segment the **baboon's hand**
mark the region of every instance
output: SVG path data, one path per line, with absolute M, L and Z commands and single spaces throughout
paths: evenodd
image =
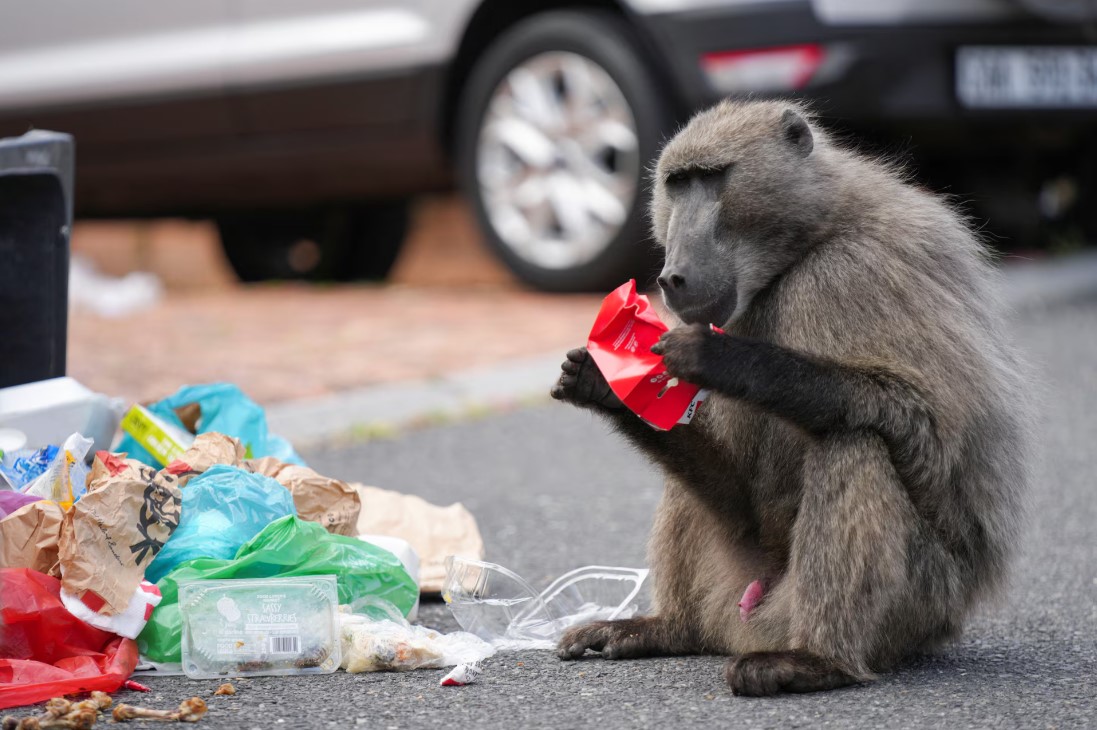
M 671 375 L 687 382 L 706 387 L 710 387 L 710 365 L 714 352 L 718 348 L 719 339 L 727 336 L 713 331 L 708 325 L 693 324 L 676 328 L 664 334 L 659 341 L 650 349 L 654 354 L 661 355 L 668 371 Z
M 562 372 L 559 379 L 550 392 L 552 397 L 559 400 L 568 401 L 581 406 L 589 406 L 594 405 L 609 409 L 620 409 L 624 406 L 611 389 L 586 348 L 577 348 L 568 352 L 565 360 L 561 367 Z

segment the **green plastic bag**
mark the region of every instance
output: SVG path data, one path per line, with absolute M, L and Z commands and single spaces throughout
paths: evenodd
M 418 587 L 394 554 L 358 539 L 329 533 L 319 524 L 288 516 L 273 522 L 243 546 L 232 560 L 200 558 L 184 562 L 156 583 L 163 597 L 138 639 L 138 647 L 144 658 L 159 663 L 177 663 L 181 661 L 181 642 L 182 624 L 178 603 L 179 584 L 195 580 L 278 577 L 333 574 L 338 578 L 339 604 L 347 604 L 364 596 L 376 596 L 390 601 L 406 616 L 418 599 Z

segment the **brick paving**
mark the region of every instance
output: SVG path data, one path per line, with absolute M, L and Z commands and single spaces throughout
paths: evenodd
M 133 270 L 154 271 L 164 283 L 168 294 L 154 309 L 119 319 L 105 319 L 76 310 L 70 318 L 68 372 L 96 390 L 141 402 L 162 397 L 184 384 L 224 380 L 236 382 L 264 405 L 324 395 L 377 384 L 437 377 L 473 368 L 565 350 L 583 342 L 601 299 L 599 295 L 566 296 L 541 294 L 524 289 L 484 248 L 466 207 L 454 196 L 429 196 L 415 202 L 410 233 L 387 285 L 310 286 L 281 283 L 247 286 L 237 284 L 223 257 L 213 224 L 202 221 L 88 222 L 77 224 L 73 238 L 73 252 L 88 258 L 104 273 L 117 276 Z M 1093 264 L 1074 256 L 1052 278 L 1060 283 L 1065 295 L 1091 286 Z M 1006 269 L 1032 263 L 1015 256 L 1005 258 Z M 1025 289 L 1025 276 L 1012 278 L 1011 287 Z M 1033 270 L 1036 285 L 1049 275 Z
M 483 250 L 462 206 L 451 198 L 432 199 L 417 207 L 414 227 L 389 285 L 311 286 L 285 283 L 243 286 L 234 283 L 221 257 L 211 225 L 198 222 L 100 223 L 78 224 L 72 249 L 92 259 L 102 271 L 116 275 L 135 269 L 153 270 L 164 281 L 168 295 L 150 310 L 111 320 L 76 310 L 70 318 L 68 372 L 94 390 L 140 402 L 160 398 L 184 384 L 224 380 L 237 383 L 257 401 L 266 404 L 324 395 L 375 384 L 436 377 L 451 372 L 566 349 L 583 343 L 601 297 L 590 295 L 559 296 L 530 292 L 519 285 Z
M 314 289 L 289 284 L 170 295 L 152 310 L 125 318 L 108 320 L 80 313 L 70 320 L 68 373 L 95 390 L 139 401 L 159 398 L 183 384 L 223 380 L 235 382 L 259 402 L 267 403 L 328 394 L 345 389 L 393 381 L 436 377 L 452 370 L 495 364 L 507 360 L 581 345 L 598 306 L 598 297 L 541 295 L 514 289 L 466 289 L 399 286 Z

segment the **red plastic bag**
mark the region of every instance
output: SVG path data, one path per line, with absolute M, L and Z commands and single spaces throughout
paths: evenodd
M 0 709 L 36 703 L 61 695 L 98 690 L 113 692 L 132 674 L 138 659 L 136 643 L 90 626 L 71 615 L 59 599 L 60 581 L 47 575 L 28 569 L 0 569 Z
M 630 280 L 609 294 L 603 302 L 588 339 L 588 350 L 613 391 L 624 404 L 651 426 L 661 430 L 667 430 L 678 424 L 689 423 L 706 393 L 697 386 L 672 379 L 663 364 L 662 357 L 651 353 L 650 349 L 668 329 L 653 309 L 647 297 L 636 293 L 635 280 Z

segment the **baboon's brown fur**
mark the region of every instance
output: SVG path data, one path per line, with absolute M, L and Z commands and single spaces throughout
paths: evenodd
M 1006 335 L 993 266 L 965 221 L 942 199 L 911 184 L 894 168 L 854 153 L 831 140 L 802 107 L 786 102 L 728 102 L 699 114 L 665 146 L 656 168 L 652 212 L 654 235 L 668 256 L 660 281 L 668 307 L 682 320 L 657 346 L 672 373 L 713 391 L 693 423 L 658 433 L 622 407 L 582 348 L 571 352 L 552 395 L 598 411 L 666 471 L 666 486 L 649 546 L 655 604 L 652 617 L 574 628 L 559 644 L 562 658 L 576 658 L 590 648 L 610 658 L 706 652 L 728 654 L 727 679 L 737 694 L 819 690 L 865 680 L 903 657 L 956 636 L 975 603 L 1001 584 L 1017 535 L 1030 455 L 1028 387 Z M 761 603 L 742 621 L 737 603 L 756 579 L 766 586 Z M 724 327 L 726 336 L 710 331 L 708 322 Z

